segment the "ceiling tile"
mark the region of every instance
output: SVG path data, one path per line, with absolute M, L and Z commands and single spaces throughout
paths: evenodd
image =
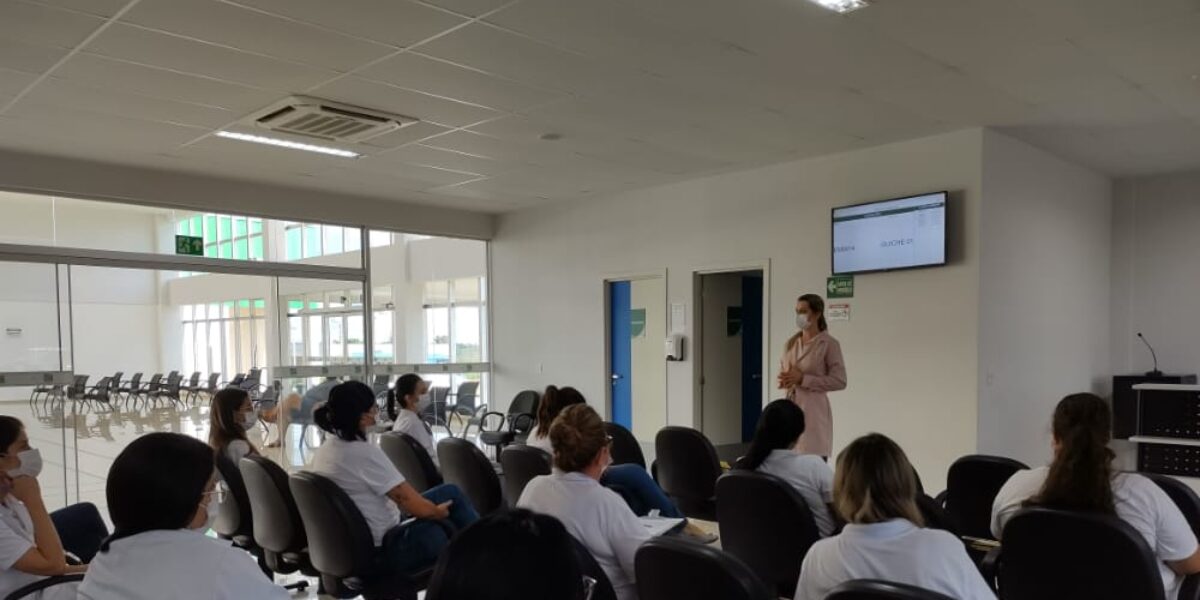
M 98 17 L 17 0 L 8 0 L 0 4 L 0 37 L 34 44 L 64 48 L 73 48 L 104 23 L 104 19 Z
M 1004 125 L 1018 121 L 1032 112 L 1032 105 L 1013 98 L 1003 92 L 957 72 L 946 70 L 933 77 L 914 78 L 902 84 L 870 89 L 864 93 L 876 100 L 936 123 L 958 127 L 978 125 Z
M 405 126 L 398 130 L 363 141 L 364 145 L 380 148 L 394 148 L 429 138 L 450 131 L 450 128 L 422 121 Z
M 113 153 L 126 152 L 145 154 L 168 151 L 204 132 L 194 127 L 125 118 L 46 105 L 33 104 L 20 107 L 20 115 L 3 119 L 5 127 L 0 139 L 15 140 L 25 139 L 43 141 L 49 144 L 61 144 L 77 148 L 76 153 L 88 150 L 95 159 L 111 156 L 104 151 Z
M 122 21 L 290 61 L 341 71 L 347 71 L 394 51 L 391 47 L 334 32 L 225 3 L 208 0 L 155 0 L 140 3 L 122 17 Z
M 337 168 L 344 171 L 352 171 L 383 175 L 389 177 L 422 182 L 427 184 L 420 189 L 431 187 L 456 184 L 480 178 L 481 174 L 442 169 L 428 166 L 405 163 L 395 159 L 389 154 L 373 156 L 368 156 L 356 159 L 352 163 L 343 165 L 331 165 L 331 168 Z
M 256 8 L 311 23 L 352 35 L 399 47 L 406 47 L 463 23 L 467 20 L 408 0 L 338 0 L 334 3 L 327 0 L 230 0 L 235 3 Z
M 322 97 L 373 109 L 387 111 L 451 127 L 460 127 L 495 117 L 502 114 L 491 109 L 390 86 L 351 76 L 343 78 L 315 89 L 312 93 Z
M 563 159 L 561 148 L 556 148 L 551 144 L 539 144 L 533 141 L 513 141 L 463 130 L 457 131 L 428 140 L 424 144 L 430 146 L 483 157 L 510 163 L 523 163 L 549 165 L 561 163 Z
M 199 42 L 118 23 L 105 31 L 87 46 L 86 51 L 90 53 L 265 88 L 291 92 L 311 87 L 336 75 L 331 71 L 272 59 L 227 48 Z
M 630 75 L 629 71 L 609 65 L 517 35 L 481 24 L 472 24 L 419 47 L 421 53 L 444 59 L 507 78 L 543 88 L 559 90 L 581 94 L 606 88 L 623 81 Z
M 421 144 L 412 144 L 387 153 L 386 157 L 391 160 L 417 165 L 432 166 L 447 169 L 484 175 L 497 175 L 513 169 L 513 164 L 485 157 L 477 156 Z
M 1193 80 L 1200 72 L 1196 57 L 1200 55 L 1200 12 L 1193 12 L 1184 16 L 1139 27 L 1132 27 L 1109 33 L 1075 40 L 1076 44 L 1094 59 L 1099 59 L 1126 79 L 1147 86 L 1161 85 L 1169 87 Z
M 0 68 L 0 105 L 18 94 L 37 79 L 37 75 L 20 71 Z
M 514 111 L 551 101 L 562 96 L 556 93 L 537 89 L 441 61 L 412 53 L 403 53 L 371 66 L 358 73 L 361 77 L 386 82 L 400 87 L 508 111 Z
M 477 17 L 495 10 L 507 4 L 516 4 L 518 0 L 423 0 L 424 4 L 435 6 L 472 17 Z
M 1152 23 L 1168 21 L 1200 10 L 1200 6 L 1193 0 L 1140 0 L 1133 2 L 1126 0 L 1057 0 L 1050 2 L 1043 0 L 1008 0 L 1012 5 L 1020 7 L 1038 20 L 1052 25 L 1063 37 L 1072 39 L 1134 28 Z
M 65 49 L 27 43 L 0 37 L 0 68 L 6 68 L 33 73 L 41 73 L 47 70 L 68 54 L 69 50 Z
M 976 78 L 1017 98 L 1032 104 L 1040 104 L 1065 100 L 1086 93 L 1100 94 L 1112 89 L 1125 86 L 1126 82 L 1110 68 L 1091 57 L 1071 41 L 1060 41 L 1046 44 L 1021 45 L 982 55 L 963 65 L 960 73 Z
M 108 89 L 103 89 L 59 79 L 50 78 L 38 85 L 9 111 L 18 117 L 24 108 L 33 105 L 47 105 L 85 112 L 103 113 L 133 119 L 140 119 L 168 123 L 174 123 L 209 129 L 219 127 L 238 118 L 240 114 L 224 109 L 190 103 L 160 99 Z
M 58 7 L 85 13 L 102 17 L 110 17 L 114 15 L 127 4 L 130 0 L 31 0 L 40 4 Z
M 54 71 L 54 77 L 95 86 L 136 93 L 163 99 L 189 102 L 232 110 L 243 113 L 263 107 L 280 97 L 280 92 L 260 89 L 242 84 L 203 77 L 79 52 Z

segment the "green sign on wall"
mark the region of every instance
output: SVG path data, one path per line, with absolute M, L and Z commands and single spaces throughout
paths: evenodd
M 646 320 L 646 309 L 642 308 L 630 309 L 630 334 L 632 338 L 639 338 L 645 336 Z
M 827 298 L 853 298 L 854 294 L 854 276 L 830 276 L 827 280 Z
M 202 237 L 182 235 L 176 235 L 175 240 L 176 254 L 183 255 L 204 256 L 204 241 Z

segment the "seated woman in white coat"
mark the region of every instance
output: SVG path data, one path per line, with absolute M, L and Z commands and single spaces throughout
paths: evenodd
M 821 537 L 829 537 L 837 527 L 831 511 L 834 472 L 821 456 L 810 454 L 801 454 L 797 449 L 798 442 L 805 429 L 805 414 L 799 406 L 790 400 L 782 399 L 769 403 L 764 409 L 759 419 L 754 436 L 746 455 L 737 461 L 736 468 L 760 472 L 778 477 L 792 486 L 804 500 L 812 515 Z
M 1015 473 L 998 493 L 993 506 L 992 531 L 1000 540 L 1007 520 L 1024 506 L 1041 506 L 1058 509 L 1100 513 L 1120 518 L 1140 533 L 1159 559 L 1158 565 L 1168 600 L 1176 598 L 1184 576 L 1200 571 L 1200 547 L 1192 530 L 1179 509 L 1152 480 L 1134 473 L 1115 473 L 1111 464 L 1115 456 L 1108 446 L 1111 434 L 1111 415 L 1107 402 L 1092 393 L 1067 395 L 1055 408 L 1052 425 L 1052 444 L 1054 456 L 1051 466 Z
M 218 489 L 213 450 L 204 443 L 184 435 L 172 433 L 150 433 L 135 440 L 120 452 L 109 471 L 105 494 L 115 531 L 102 545 L 79 588 L 79 598 L 89 600 L 188 600 L 202 598 L 209 600 L 286 600 L 290 595 L 264 575 L 250 554 L 233 546 L 231 542 L 205 536 L 217 514 L 224 493 Z
M 834 483 L 834 507 L 847 524 L 841 534 L 817 541 L 803 560 L 795 600 L 822 600 L 836 586 L 854 579 L 875 579 L 913 585 L 963 600 L 983 600 L 996 598 L 970 559 L 962 542 L 951 533 L 922 527 L 922 519 L 916 504 L 917 486 L 913 468 L 899 446 L 882 434 L 870 434 L 853 441 L 838 457 Z
M 23 423 L 12 416 L 0 416 L 0 599 L 21 588 L 49 576 L 85 572 L 86 566 L 71 566 L 67 564 L 63 545 L 45 505 L 38 480 L 42 464 L 40 453 L 31 447 Z M 75 584 L 54 586 L 28 596 L 29 600 L 74 599 L 76 593 Z
M 554 463 L 560 472 L 533 478 L 526 487 L 516 506 L 558 518 L 578 541 L 588 549 L 609 578 L 619 600 L 637 600 L 634 560 L 637 549 L 651 537 L 628 505 L 617 493 L 602 486 L 599 481 L 604 471 L 611 463 L 610 442 L 601 419 L 593 409 L 585 404 L 577 404 L 564 409 L 553 422 L 549 432 L 554 451 Z
M 215 394 L 211 402 L 210 419 L 209 444 L 217 454 L 225 456 L 236 466 L 242 457 L 258 455 L 258 451 L 248 438 L 247 432 L 256 425 L 258 416 L 248 392 L 239 388 L 225 388 Z
M 436 448 L 431 431 L 419 415 L 424 406 L 424 402 L 428 399 L 428 383 L 415 374 L 406 374 L 398 378 L 394 388 L 388 391 L 387 404 L 388 416 L 394 420 L 392 431 L 408 434 L 421 445 L 436 465 L 440 466 Z

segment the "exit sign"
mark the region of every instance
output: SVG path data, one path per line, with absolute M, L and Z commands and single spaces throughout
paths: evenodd
M 175 235 L 175 253 L 181 255 L 204 256 L 204 242 L 202 237 L 189 236 L 183 235 Z
M 828 298 L 853 298 L 854 294 L 854 280 L 853 276 L 832 276 L 827 278 L 827 287 L 826 289 Z

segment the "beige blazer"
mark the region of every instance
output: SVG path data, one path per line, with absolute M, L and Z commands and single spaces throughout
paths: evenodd
M 840 343 L 826 332 L 822 332 L 804 345 L 798 335 L 790 340 L 781 361 L 781 370 L 801 371 L 805 375 L 800 386 L 785 390 L 787 397 L 803 409 L 806 419 L 806 430 L 800 439 L 798 449 L 801 453 L 814 454 L 827 457 L 832 454 L 832 414 L 827 392 L 846 389 L 847 375 Z

